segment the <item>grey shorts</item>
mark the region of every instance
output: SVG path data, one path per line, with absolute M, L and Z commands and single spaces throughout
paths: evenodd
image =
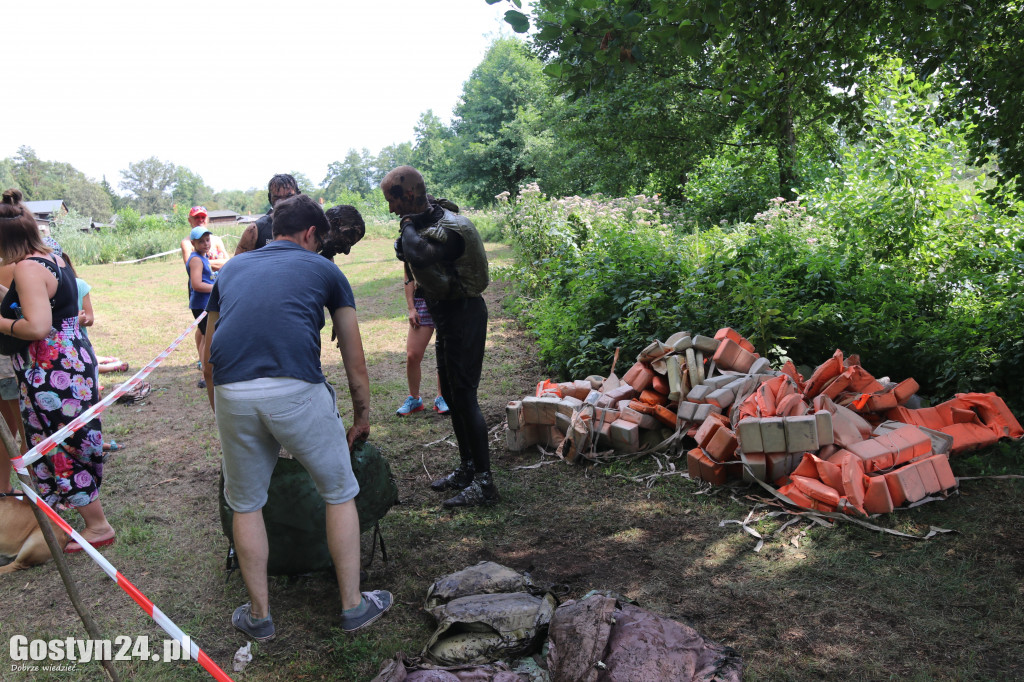
M 225 497 L 233 512 L 244 513 L 256 511 L 266 505 L 271 477 L 277 462 L 280 448 L 284 447 L 310 474 L 320 494 L 328 504 L 342 504 L 358 495 L 359 487 L 352 470 L 345 429 L 337 410 L 335 392 L 329 383 L 313 384 L 292 379 L 261 379 L 214 387 L 216 414 L 223 455 L 222 465 L 225 481 Z

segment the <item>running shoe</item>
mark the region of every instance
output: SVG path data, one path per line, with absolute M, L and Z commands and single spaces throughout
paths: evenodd
M 419 398 L 414 398 L 410 394 L 396 412 L 397 415 L 402 416 L 406 416 L 410 414 L 424 410 L 424 406 L 422 400 Z

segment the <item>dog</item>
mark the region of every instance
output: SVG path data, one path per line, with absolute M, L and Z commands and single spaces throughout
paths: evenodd
M 0 564 L 0 575 L 10 573 L 43 564 L 51 559 L 51 554 L 32 509 L 32 503 L 26 499 L 12 496 L 0 497 Z M 69 535 L 51 520 L 49 521 L 58 541 L 58 545 L 62 551 L 69 540 Z

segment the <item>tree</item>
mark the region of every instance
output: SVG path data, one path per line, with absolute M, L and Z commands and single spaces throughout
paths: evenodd
M 184 166 L 179 166 L 175 168 L 173 188 L 171 195 L 173 204 L 187 206 L 202 205 L 211 202 L 214 195 L 212 188 L 208 187 L 200 176 Z
M 26 200 L 38 200 L 61 199 L 71 209 L 86 217 L 104 220 L 109 218 L 113 210 L 111 201 L 100 185 L 87 177 L 71 165 L 66 163 L 40 160 L 31 147 L 21 146 L 15 158 L 4 161 L 12 180 L 6 186 L 14 185 L 21 189 Z
M 123 179 L 119 186 L 133 196 L 138 212 L 142 215 L 165 212 L 170 208 L 171 202 L 170 190 L 174 184 L 176 169 L 175 165 L 169 162 L 163 162 L 154 156 L 134 163 L 130 163 L 128 168 L 121 171 Z
M 415 143 L 411 164 L 422 173 L 429 188 L 440 197 L 451 193 L 451 166 L 450 145 L 452 137 L 451 129 L 429 108 L 419 119 L 414 129 Z
M 411 142 L 398 143 L 384 147 L 370 163 L 368 178 L 372 191 L 376 191 L 384 177 L 390 170 L 403 165 L 415 165 L 413 147 Z
M 461 100 L 454 110 L 453 135 L 450 148 L 452 157 L 451 180 L 465 195 L 478 202 L 491 202 L 497 194 L 507 190 L 515 193 L 519 185 L 536 177 L 535 134 L 541 122 L 536 115 L 548 93 L 540 60 L 533 56 L 521 41 L 511 38 L 499 38 L 492 43 L 485 56 L 464 85 Z
M 340 162 L 336 161 L 329 164 L 327 173 L 320 186 L 324 188 L 324 195 L 330 201 L 345 191 L 365 196 L 371 191 L 371 156 L 369 150 L 364 148 L 361 153 L 350 147 L 344 160 Z
M 124 202 L 123 198 L 118 195 L 113 189 L 113 188 L 109 183 L 104 175 L 101 180 L 100 187 L 108 197 L 114 213 L 121 209 Z
M 975 125 L 970 138 L 976 163 L 997 155 L 1004 182 L 1024 175 L 1024 142 L 1019 134 L 1024 122 L 1024 6 L 1016 0 L 993 0 L 984 4 L 962 0 L 926 0 L 835 2 L 828 0 L 652 0 L 600 3 L 595 0 L 538 0 L 533 5 L 537 30 L 533 42 L 548 63 L 544 71 L 558 81 L 563 91 L 576 94 L 615 88 L 624 75 L 663 62 L 669 57 L 693 60 L 709 78 L 705 87 L 735 108 L 737 119 L 752 136 L 770 140 L 777 150 L 782 189 L 795 185 L 798 128 L 822 120 L 849 130 L 859 130 L 865 101 L 856 82 L 889 56 L 900 56 L 919 74 L 955 83 L 959 87 L 943 108 L 948 116 L 959 117 L 963 111 Z M 511 9 L 505 16 L 515 30 L 526 31 L 523 13 Z

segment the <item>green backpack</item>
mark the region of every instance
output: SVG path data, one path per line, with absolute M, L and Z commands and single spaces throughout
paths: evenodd
M 279 458 L 272 476 L 263 513 L 269 544 L 268 575 L 292 575 L 329 569 L 333 566 L 326 540 L 325 503 L 318 493 L 311 477 L 296 459 Z M 353 472 L 361 489 L 355 500 L 359 516 L 361 533 L 375 528 L 375 543 L 379 530 L 378 523 L 398 500 L 398 489 L 389 464 L 377 447 L 364 441 L 356 444 L 351 452 Z M 231 543 L 227 562 L 229 571 L 238 565 L 235 559 L 232 525 L 233 514 L 224 497 L 223 473 L 220 479 L 220 517 L 224 533 Z

